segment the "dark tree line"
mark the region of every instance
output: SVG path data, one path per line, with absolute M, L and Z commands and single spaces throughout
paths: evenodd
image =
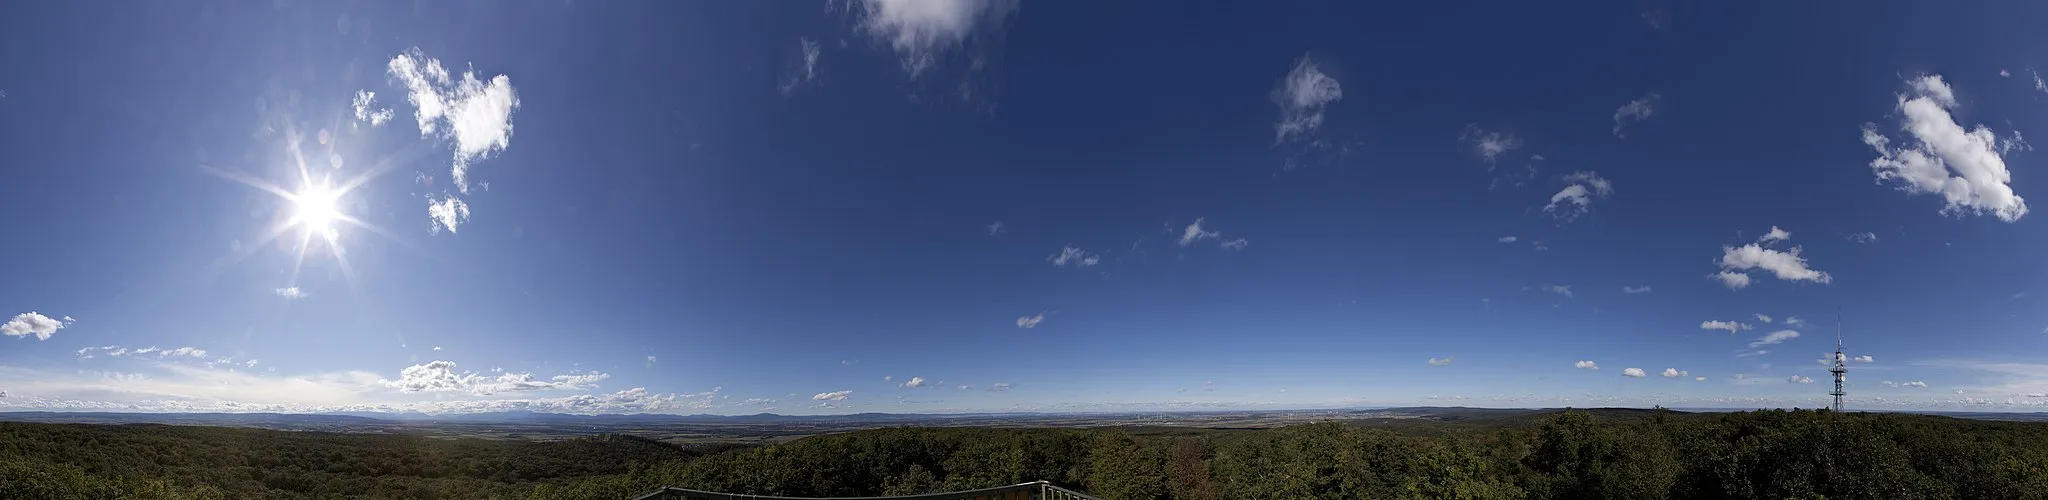
M 205 427 L 0 424 L 0 498 L 629 498 L 663 486 L 783 496 L 873 496 L 964 490 L 1043 480 L 1110 499 L 1524 498 L 1537 499 L 1762 499 L 1951 498 L 2048 499 L 2048 424 L 1980 421 L 1902 414 L 1843 414 L 1808 410 L 1709 414 L 1565 411 L 1540 417 L 1377 427 L 1322 423 L 1267 430 L 896 428 L 812 437 L 782 444 L 717 450 L 689 449 L 638 438 L 610 436 L 543 442 L 432 439 L 408 436 L 305 433 Z

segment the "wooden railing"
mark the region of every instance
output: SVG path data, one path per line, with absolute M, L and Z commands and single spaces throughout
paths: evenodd
M 1033 482 L 1001 487 L 967 491 L 884 497 L 782 497 L 712 492 L 670 487 L 641 496 L 635 500 L 740 500 L 744 499 L 767 500 L 894 500 L 902 499 L 917 500 L 1099 500 L 1094 497 L 1055 486 L 1046 481 Z

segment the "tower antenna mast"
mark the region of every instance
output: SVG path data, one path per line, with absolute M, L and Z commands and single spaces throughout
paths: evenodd
M 1842 316 L 1838 310 L 1837 335 L 1837 348 L 1833 355 L 1833 363 L 1829 371 L 1833 374 L 1833 390 L 1830 394 L 1833 398 L 1832 411 L 1838 413 L 1843 411 L 1843 399 L 1846 394 L 1844 388 L 1846 369 L 1846 358 L 1843 351 L 1842 332 Z

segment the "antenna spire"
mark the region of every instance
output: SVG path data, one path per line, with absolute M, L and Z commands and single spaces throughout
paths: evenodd
M 1832 410 L 1838 413 L 1843 411 L 1843 401 L 1846 394 L 1844 389 L 1846 369 L 1846 357 L 1843 350 L 1842 323 L 1842 316 L 1838 308 L 1837 337 L 1837 349 L 1833 355 L 1833 363 L 1829 371 L 1833 374 L 1833 391 L 1829 393 L 1833 398 Z

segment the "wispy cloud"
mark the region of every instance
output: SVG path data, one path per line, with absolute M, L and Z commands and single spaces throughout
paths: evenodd
M 1731 321 L 1708 320 L 1701 323 L 1700 328 L 1708 330 L 1725 330 L 1732 334 L 1742 330 L 1748 330 L 1754 328 L 1747 324 Z
M 4 324 L 0 324 L 0 334 L 13 337 L 24 337 L 34 335 L 39 341 L 50 339 L 57 331 L 66 327 L 68 322 L 54 319 L 36 312 L 32 311 L 18 314 Z
M 1761 313 L 1757 313 L 1753 315 L 1758 321 L 1768 324 L 1772 323 L 1773 319 L 1771 316 Z
M 1220 245 L 1223 249 L 1236 251 L 1245 249 L 1249 243 L 1247 239 L 1243 238 L 1235 238 L 1222 242 Z
M 985 227 L 986 233 L 991 236 L 998 236 L 1004 233 L 1004 223 L 1001 221 L 996 221 Z
M 1652 288 L 1646 285 L 1637 287 L 1627 286 L 1622 287 L 1622 292 L 1626 294 L 1635 294 L 1652 293 Z
M 467 371 L 457 371 L 455 362 L 439 360 L 402 368 L 399 379 L 380 379 L 379 384 L 406 392 L 456 392 L 482 396 L 505 392 L 548 390 L 586 390 L 596 387 L 595 383 L 609 378 L 608 374 L 598 372 L 576 373 L 555 376 L 545 380 L 536 378 L 531 373 L 503 372 L 494 376 Z
M 360 89 L 355 95 L 352 102 L 353 113 L 356 121 L 360 123 L 367 123 L 372 127 L 380 126 L 389 121 L 394 115 L 393 110 L 375 108 L 375 92 Z
M 439 135 L 453 140 L 455 145 L 451 175 L 452 181 L 462 193 L 468 191 L 468 171 L 472 164 L 506 148 L 513 132 L 512 115 L 520 106 L 520 100 L 508 77 L 503 74 L 480 80 L 473 71 L 464 71 L 459 80 L 453 78 L 439 60 L 429 57 L 417 48 L 412 48 L 394 57 L 388 64 L 388 73 L 408 87 L 408 100 L 414 105 L 417 124 L 422 135 Z
M 996 392 L 1002 392 L 1010 390 L 1012 388 L 1012 384 L 1006 383 L 995 383 L 990 386 L 989 391 Z
M 1325 109 L 1343 98 L 1342 86 L 1338 80 L 1323 73 L 1307 54 L 1296 60 L 1295 65 L 1272 93 L 1272 99 L 1279 109 L 1281 118 L 1275 123 L 1275 144 L 1302 139 L 1313 134 L 1323 124 Z
M 1949 110 L 1958 105 L 1953 89 L 1938 75 L 1924 75 L 1908 79 L 1905 92 L 1898 94 L 1895 110 L 1900 117 L 1899 126 L 1906 134 L 1900 145 L 1894 147 L 1890 138 L 1879 132 L 1876 123 L 1865 123 L 1862 128 L 1862 141 L 1880 155 L 1869 163 L 1879 182 L 1888 182 L 1908 194 L 1940 194 L 1946 201 L 1941 213 L 1948 215 L 1989 214 L 2007 222 L 2017 221 L 2029 211 L 2025 201 L 2010 188 L 2011 174 L 2003 157 L 2008 151 L 2024 145 L 2017 134 L 2007 139 L 2000 139 L 1993 130 L 1982 125 L 1967 130 L 1952 118 Z
M 1573 298 L 1573 293 L 1570 285 L 1554 285 L 1546 284 L 1539 288 L 1543 291 L 1559 295 L 1569 298 Z
M 1862 363 L 1874 363 L 1874 357 L 1869 355 L 1864 355 L 1862 356 L 1857 356 L 1851 359 L 1851 361 Z
M 1846 236 L 1846 239 L 1853 242 L 1861 244 L 1869 244 L 1878 242 L 1879 240 L 1878 236 L 1871 232 L 1864 232 L 1862 233 L 1853 233 Z
M 1611 182 L 1590 171 L 1581 171 L 1566 176 L 1562 179 L 1567 185 L 1552 196 L 1543 210 L 1557 218 L 1571 220 L 1590 211 L 1591 202 L 1608 197 L 1613 191 Z
M 1574 368 L 1578 369 L 1595 370 L 1599 369 L 1598 365 L 1594 361 L 1588 360 L 1582 360 L 1574 363 Z
M 1516 236 L 1504 236 L 1497 239 L 1497 242 L 1502 243 L 1513 243 L 1519 240 Z
M 1208 231 L 1203 228 L 1204 218 L 1198 218 L 1184 228 L 1179 239 L 1179 245 L 1185 247 L 1199 240 L 1218 238 L 1222 235 L 1220 231 Z
M 1016 319 L 1016 327 L 1023 329 L 1028 329 L 1035 328 L 1044 318 L 1044 311 L 1037 314 L 1029 316 L 1021 316 Z
M 1788 382 L 1793 383 L 1806 384 L 1810 384 L 1813 382 L 1811 378 L 1804 376 L 1794 375 L 1787 379 Z
M 467 204 L 454 195 L 447 195 L 438 201 L 429 199 L 428 213 L 432 222 L 431 232 L 437 233 L 444 229 L 452 234 L 456 232 L 459 226 L 468 220 L 470 211 Z
M 1774 242 L 1786 241 L 1790 239 L 1791 233 L 1773 225 L 1767 233 L 1758 238 L 1757 243 L 1762 244 L 1768 244 Z
M 1749 347 L 1754 348 L 1769 345 L 1777 344 L 1800 337 L 1800 333 L 1792 330 L 1779 330 L 1781 331 L 1772 332 L 1749 343 Z
M 957 49 L 983 31 L 1000 30 L 1005 20 L 1018 10 L 1019 2 L 1015 0 L 862 0 L 858 23 L 862 32 L 891 45 L 904 69 L 913 80 L 938 64 L 946 52 Z
M 797 88 L 814 80 L 817 75 L 817 65 L 821 55 L 820 46 L 817 42 L 807 37 L 799 37 L 799 44 L 801 59 L 801 66 L 795 70 L 778 87 L 778 91 L 785 96 L 792 95 Z
M 1652 116 L 1661 97 L 1655 93 L 1649 93 L 1622 106 L 1615 111 L 1613 117 L 1614 126 L 1612 132 L 1617 137 L 1625 138 L 1624 130 L 1629 124 L 1646 120 Z
M 1438 367 L 1446 366 L 1452 363 L 1453 359 L 1451 357 L 1437 358 L 1433 357 L 1428 359 L 1429 366 Z
M 1063 267 L 1070 264 L 1082 268 L 1094 266 L 1100 262 L 1100 255 L 1087 252 L 1080 248 L 1069 245 L 1062 248 L 1060 252 L 1049 256 L 1047 260 L 1057 266 Z
M 849 390 L 838 391 L 819 393 L 813 396 L 812 399 L 818 401 L 842 401 L 847 399 L 855 391 Z
M 309 295 L 296 286 L 275 289 L 274 293 L 281 297 L 292 300 L 303 298 Z
M 1523 147 L 1523 141 L 1512 133 L 1490 132 L 1483 130 L 1476 124 L 1467 124 L 1460 134 L 1459 140 L 1472 150 L 1472 152 L 1485 162 L 1488 174 L 1493 177 L 1489 183 L 1489 189 L 1496 189 L 1502 185 L 1521 186 L 1534 179 L 1536 172 L 1536 163 L 1544 158 L 1540 155 L 1529 155 L 1526 162 L 1518 169 L 1501 169 L 1500 165 L 1511 153 Z

